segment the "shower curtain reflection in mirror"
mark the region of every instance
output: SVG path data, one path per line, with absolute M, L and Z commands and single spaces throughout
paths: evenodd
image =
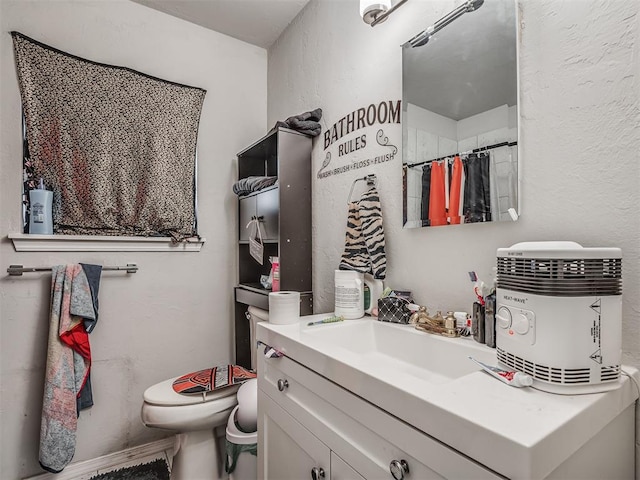
M 420 177 L 418 186 L 420 193 L 418 210 L 419 218 L 412 221 L 420 222 L 418 226 L 435 226 L 510 220 L 509 209 L 517 207 L 517 145 L 507 143 L 500 146 L 484 149 L 476 153 L 472 152 L 426 162 L 420 165 L 405 167 L 404 179 Z M 405 183 L 404 188 L 411 188 Z

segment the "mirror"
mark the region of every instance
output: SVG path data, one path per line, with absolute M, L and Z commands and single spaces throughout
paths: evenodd
M 412 47 L 408 41 L 402 48 L 403 64 L 403 219 L 405 228 L 513 220 L 518 218 L 518 113 L 516 0 L 485 0 L 477 10 L 465 12 L 451 23 L 440 20 L 434 24 L 436 30 L 422 46 Z

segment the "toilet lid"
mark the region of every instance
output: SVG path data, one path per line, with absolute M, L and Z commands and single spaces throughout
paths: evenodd
M 177 393 L 184 394 L 199 394 L 211 391 L 215 391 L 246 382 L 247 380 L 256 378 L 256 374 L 239 365 L 225 364 L 187 374 L 174 381 L 173 388 Z
M 173 386 L 174 381 L 181 377 L 177 377 L 161 382 L 150 387 L 144 392 L 143 397 L 146 403 L 157 405 L 172 406 L 190 405 L 213 401 L 230 396 L 236 395 L 239 385 L 230 386 L 222 389 L 199 394 L 189 395 L 180 394 L 174 391 Z

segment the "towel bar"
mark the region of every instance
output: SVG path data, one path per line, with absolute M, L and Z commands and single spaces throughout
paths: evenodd
M 355 185 L 358 181 L 366 181 L 367 185 L 370 186 L 377 186 L 377 178 L 375 174 L 369 174 L 365 176 L 360 178 L 357 178 L 353 181 L 349 195 L 347 204 L 351 203 L 351 199 Z
M 21 265 L 11 265 L 7 269 L 7 273 L 11 276 L 20 276 L 24 273 L 36 272 L 45 271 L 50 271 L 53 269 L 50 267 L 25 267 Z M 139 270 L 136 264 L 128 264 L 125 266 L 106 266 L 102 267 L 102 271 L 125 271 L 128 273 L 135 273 Z

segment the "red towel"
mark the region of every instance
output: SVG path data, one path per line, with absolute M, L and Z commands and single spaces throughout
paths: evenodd
M 450 201 L 449 202 L 450 224 L 459 224 L 461 220 L 460 213 L 461 188 L 462 184 L 463 165 L 459 156 L 455 156 L 453 164 L 452 175 L 449 196 Z

